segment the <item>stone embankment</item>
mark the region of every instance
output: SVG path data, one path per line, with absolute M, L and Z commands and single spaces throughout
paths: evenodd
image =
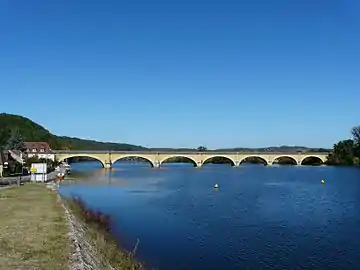
M 69 263 L 70 270 L 85 270 L 100 269 L 99 266 L 100 266 L 99 262 L 96 258 L 96 256 L 92 246 L 88 242 L 85 235 L 84 225 L 78 220 L 59 195 L 58 194 L 58 199 L 64 209 L 65 216 L 67 220 L 69 229 L 69 234 L 68 234 L 71 246 L 70 262 Z M 45 185 L 52 190 L 57 191 L 58 189 L 58 184 L 54 182 L 50 182 Z M 112 269 L 111 267 L 107 269 Z

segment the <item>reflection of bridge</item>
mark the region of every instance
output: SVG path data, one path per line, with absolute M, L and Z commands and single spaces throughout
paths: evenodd
M 302 165 L 310 158 L 316 159 L 322 163 L 325 163 L 328 153 L 323 152 L 305 153 L 262 152 L 185 152 L 162 152 L 140 151 L 74 151 L 58 150 L 60 151 L 55 151 L 56 159 L 62 161 L 74 157 L 89 157 L 98 160 L 102 164 L 104 168 L 110 168 L 113 163 L 126 158 L 141 158 L 146 160 L 150 163 L 152 167 L 159 167 L 165 161 L 171 158 L 180 157 L 187 159 L 192 162 L 195 166 L 200 167 L 206 162 L 210 162 L 212 158 L 221 157 L 229 160 L 229 163 L 236 167 L 238 166 L 248 158 L 255 157 L 262 160 L 267 165 L 271 165 L 285 158 L 292 160 L 294 164 Z

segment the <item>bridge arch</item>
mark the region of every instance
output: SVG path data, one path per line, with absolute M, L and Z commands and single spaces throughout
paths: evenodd
M 159 163 L 160 166 L 165 162 L 172 159 L 179 158 L 185 159 L 190 162 L 195 166 L 193 167 L 197 167 L 198 165 L 196 160 L 190 156 L 184 155 L 178 154 L 180 155 L 174 155 L 168 156 L 162 159 Z
M 152 160 L 148 157 L 140 155 L 127 155 L 125 156 L 119 157 L 113 160 L 112 163 L 113 164 L 124 159 L 129 158 L 139 158 L 143 160 L 144 160 L 149 163 L 151 167 L 155 167 L 154 161 Z
M 93 159 L 101 163 L 102 167 L 106 168 L 105 163 L 106 162 L 99 157 L 95 155 L 87 154 L 72 154 L 58 157 L 58 161 L 61 162 L 65 161 L 66 159 L 80 157 L 84 157 Z
M 247 161 L 251 160 L 256 160 L 256 159 L 260 161 L 265 165 L 268 165 L 268 161 L 264 157 L 257 155 L 251 155 L 247 156 L 242 159 L 239 164 L 249 163 L 251 163 Z
M 321 165 L 325 163 L 325 159 L 320 156 L 314 155 L 310 155 L 303 157 L 301 161 L 300 162 L 301 165 Z
M 229 161 L 230 161 L 231 166 L 236 166 L 236 162 L 230 157 L 225 155 L 214 155 L 210 156 L 206 157 L 207 158 L 203 160 L 202 164 L 205 165 L 207 161 L 209 163 L 210 163 L 209 161 L 213 160 L 211 159 L 221 158 L 225 159 Z
M 292 162 L 293 165 L 297 165 L 298 163 L 297 161 L 293 156 L 289 155 L 282 155 L 275 157 L 273 161 L 274 162 L 280 162 L 282 160 L 287 159 Z

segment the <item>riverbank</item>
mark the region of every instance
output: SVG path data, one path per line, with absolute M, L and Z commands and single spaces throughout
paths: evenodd
M 58 198 L 57 193 L 48 189 L 42 184 L 27 184 L 20 187 L 16 187 L 0 190 L 0 207 L 1 211 L 0 220 L 0 261 L 1 269 L 13 270 L 18 269 L 44 269 L 61 270 L 69 269 L 69 264 L 70 244 L 68 240 L 68 227 L 63 208 Z
M 118 245 L 115 239 L 109 231 L 110 225 L 110 217 L 90 210 L 78 199 L 74 199 L 70 200 L 64 200 L 65 206 L 70 216 L 69 220 L 72 225 L 73 234 L 78 240 L 78 250 L 86 251 L 80 255 L 84 263 L 93 265 L 93 269 L 134 270 L 145 268 L 138 262 L 134 258 L 136 250 L 136 246 L 131 253 L 122 250 Z
M 45 269 L 60 270 L 69 269 L 76 270 L 107 269 L 111 270 L 122 269 L 143 269 L 142 265 L 135 261 L 133 254 L 121 250 L 108 230 L 109 220 L 102 215 L 89 211 L 78 201 L 62 200 L 57 192 L 57 184 L 30 183 L 22 186 L 9 186 L 0 190 L 0 207 L 1 211 L 0 220 L 0 268 L 9 270 L 22 269 Z

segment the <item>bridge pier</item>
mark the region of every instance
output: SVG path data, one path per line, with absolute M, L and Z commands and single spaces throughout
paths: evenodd
M 104 163 L 104 168 L 107 169 L 111 169 L 112 165 L 111 163 Z
M 160 162 L 159 161 L 155 161 L 153 164 L 153 168 L 160 168 Z

